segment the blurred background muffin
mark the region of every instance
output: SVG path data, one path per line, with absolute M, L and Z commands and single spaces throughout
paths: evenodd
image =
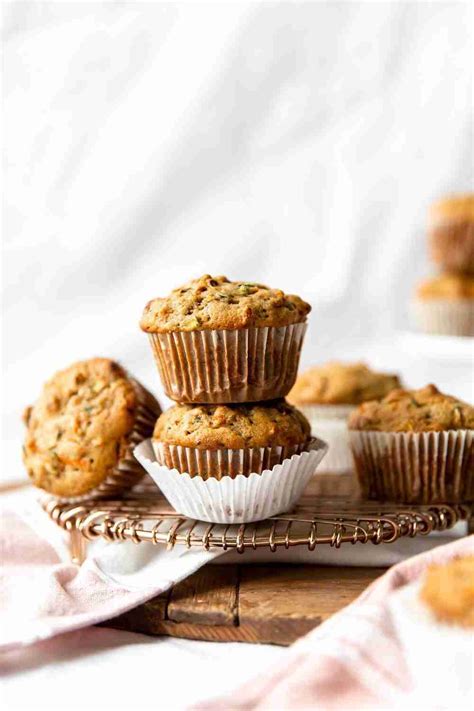
M 470 501 L 474 499 L 474 407 L 456 398 L 442 393 L 432 384 L 417 390 L 395 389 L 381 401 L 373 401 L 362 404 L 349 417 L 350 440 L 357 474 L 363 493 L 367 498 L 412 503 L 421 503 Z
M 79 362 L 57 373 L 45 384 L 37 402 L 25 411 L 24 418 L 27 429 L 23 450 L 23 458 L 29 475 L 35 485 L 56 496 L 70 498 L 84 495 L 111 494 L 130 488 L 143 476 L 143 470 L 132 454 L 133 447 L 151 434 L 157 417 L 161 411 L 156 399 L 127 373 L 117 362 L 104 358 L 95 358 Z
M 181 402 L 221 403 L 263 401 L 285 396 L 295 381 L 306 324 L 306 318 L 312 307 L 298 297 L 253 282 L 232 282 L 223 276 L 204 275 L 172 291 L 168 297 L 154 299 L 146 305 L 140 323 L 142 330 L 149 334 L 151 346 L 166 394 L 172 399 Z
M 427 333 L 463 336 L 474 336 L 474 277 L 469 274 L 453 273 L 445 273 L 426 280 L 419 285 L 413 306 L 415 315 L 420 328 Z
M 420 592 L 420 597 L 438 621 L 451 625 L 457 625 L 468 628 L 474 628 L 474 555 L 455 559 L 444 565 L 433 565 L 426 572 Z
M 226 476 L 248 475 L 253 472 L 261 472 L 272 467 L 306 448 L 310 438 L 310 426 L 303 414 L 283 400 L 265 403 L 229 405 L 200 405 L 178 404 L 165 411 L 158 419 L 154 430 L 152 443 L 158 462 L 170 468 L 206 479 L 212 477 L 219 479 Z
M 440 269 L 440 274 L 419 283 L 412 305 L 413 319 L 422 332 L 426 333 L 461 336 L 474 336 L 474 193 L 444 198 L 431 207 L 428 239 L 431 258 Z
M 442 270 L 474 275 L 474 193 L 441 199 L 433 205 L 430 213 L 429 236 L 429 246 L 432 259 Z
M 313 434 L 320 437 L 329 444 L 329 449 L 323 464 L 324 470 L 337 472 L 352 471 L 353 463 L 347 427 L 347 418 L 357 405 L 368 400 L 381 399 L 393 389 L 401 386 L 398 375 L 374 372 L 364 363 L 346 363 L 334 361 L 322 365 L 313 367 L 300 374 L 288 397 L 289 401 L 298 406 L 310 421 Z

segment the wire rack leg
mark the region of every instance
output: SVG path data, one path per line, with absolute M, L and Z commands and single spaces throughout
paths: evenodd
M 74 529 L 70 531 L 70 548 L 71 562 L 78 565 L 82 565 L 86 558 L 87 552 L 87 541 L 78 530 Z

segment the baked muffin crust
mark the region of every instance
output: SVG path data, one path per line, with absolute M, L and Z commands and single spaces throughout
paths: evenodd
M 459 221 L 474 222 L 474 193 L 464 194 L 444 198 L 439 200 L 433 204 L 430 210 L 430 218 L 432 225 L 446 224 L 455 221 Z
M 427 572 L 420 593 L 420 597 L 439 621 L 467 627 L 474 627 L 474 556 L 468 556 L 455 559 L 444 565 L 432 565 Z
M 395 432 L 423 432 L 474 429 L 474 407 L 451 396 L 441 393 L 434 385 L 430 384 L 419 390 L 408 390 L 398 389 L 394 390 L 381 401 L 373 401 L 361 404 L 349 417 L 349 429 L 355 430 Z
M 34 484 L 57 496 L 77 496 L 92 490 L 102 482 L 115 467 L 127 447 L 129 435 L 134 427 L 137 396 L 134 388 L 124 369 L 117 363 L 105 358 L 96 358 L 86 361 L 78 362 L 54 375 L 45 385 L 37 402 L 25 411 L 24 418 L 27 430 L 23 451 L 24 463 Z
M 153 436 L 155 440 L 163 443 L 209 450 L 280 446 L 291 446 L 305 443 L 310 437 L 310 426 L 303 414 L 283 400 L 278 400 L 262 404 L 216 405 L 196 405 L 178 404 L 165 411 L 157 420 Z
M 263 285 L 249 282 L 231 282 L 224 276 L 213 277 L 209 275 L 205 275 L 174 290 L 167 297 L 153 299 L 146 305 L 140 323 L 142 330 L 152 333 L 220 329 L 226 330 L 268 326 L 284 326 L 304 321 L 312 307 L 297 296 L 284 294 L 281 290 L 271 289 Z
M 420 284 L 417 290 L 417 297 L 423 300 L 434 300 L 438 299 L 457 300 L 474 299 L 474 277 L 467 274 L 455 274 L 445 273 L 425 281 Z
M 333 361 L 320 366 L 315 366 L 298 376 L 297 380 L 288 397 L 289 400 L 297 405 L 312 404 L 357 404 L 369 400 L 382 398 L 395 388 L 401 387 L 398 375 L 373 372 L 365 363 L 356 363 L 352 364 Z

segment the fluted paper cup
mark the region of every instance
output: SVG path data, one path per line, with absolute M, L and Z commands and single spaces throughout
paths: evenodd
M 240 474 L 245 476 L 254 472 L 258 473 L 266 469 L 269 469 L 307 448 L 307 442 L 289 447 L 276 446 L 235 450 L 231 449 L 207 450 L 164 443 L 151 439 L 156 459 L 159 464 L 178 471 L 187 473 L 191 476 L 200 476 L 205 479 L 212 477 L 219 479 L 225 476 L 235 477 Z
M 413 708 L 466 709 L 471 707 L 474 689 L 474 678 L 472 672 L 474 661 L 474 649 L 472 629 L 439 622 L 420 598 L 420 590 L 421 584 L 418 582 L 404 587 L 390 596 L 388 606 L 393 626 L 415 685 L 414 694 L 419 694 L 419 706 L 415 702 Z
M 322 438 L 328 445 L 328 451 L 324 459 L 324 472 L 343 473 L 354 470 L 354 465 L 350 446 L 347 420 L 355 405 L 322 405 L 310 404 L 308 405 L 297 405 L 298 409 L 306 416 L 311 425 L 311 431 L 313 435 Z
M 157 419 L 162 410 L 152 394 L 134 379 L 130 379 L 137 397 L 137 406 L 134 426 L 129 435 L 126 444 L 120 453 L 117 465 L 98 486 L 83 495 L 72 497 L 54 497 L 61 501 L 75 502 L 83 501 L 90 498 L 115 496 L 131 488 L 141 480 L 144 474 L 143 469 L 136 460 L 133 454 L 134 448 L 145 439 L 151 436 Z
M 474 501 L 474 430 L 411 433 L 399 432 L 357 431 L 353 430 L 349 434 L 355 465 L 363 495 L 370 499 L 388 500 L 397 502 L 426 504 L 439 502 L 448 503 Z
M 417 299 L 412 304 L 412 309 L 413 319 L 420 330 L 426 333 L 446 335 L 465 336 L 474 336 L 474 300 L 467 299 L 459 300 L 436 299 L 428 300 Z
M 280 327 L 260 327 L 230 330 L 207 330 L 187 332 L 151 333 L 149 337 L 154 356 L 166 395 L 175 401 L 187 403 L 228 403 L 264 401 L 284 397 L 295 383 L 303 339 L 306 329 L 306 322 Z
M 185 516 L 193 519 L 225 524 L 244 523 L 261 520 L 289 510 L 295 505 L 327 450 L 326 444 L 315 438 L 310 441 L 306 451 L 296 454 L 271 468 L 258 473 L 233 477 L 225 476 L 220 479 L 213 477 L 192 476 L 159 464 L 156 460 L 151 441 L 147 440 L 136 447 L 134 453 L 137 459 L 153 479 L 169 502 L 177 511 Z

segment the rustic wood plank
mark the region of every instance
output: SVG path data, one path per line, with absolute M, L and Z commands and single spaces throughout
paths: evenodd
M 144 634 L 157 635 L 167 634 L 166 629 L 163 625 L 166 616 L 168 601 L 171 590 L 168 590 L 145 603 L 129 611 L 110 620 L 100 623 L 100 626 L 111 627 L 115 629 L 119 629 L 144 633 Z
M 168 595 L 164 594 L 113 620 L 106 622 L 106 626 L 154 635 L 166 635 L 183 638 L 223 642 L 234 641 L 288 645 L 358 596 L 370 582 L 385 571 L 380 568 L 348 568 L 322 567 L 311 565 L 269 565 L 208 565 L 176 586 Z
M 383 570 L 374 568 L 340 568 L 305 565 L 293 565 L 279 566 L 270 564 L 262 566 L 248 566 L 242 569 L 239 593 L 239 625 L 241 630 L 256 641 L 288 644 L 326 619 L 356 598 Z
M 238 567 L 234 565 L 210 565 L 204 567 L 191 576 L 176 585 L 171 592 L 167 612 L 167 619 L 175 622 L 212 625 L 234 625 L 238 623 L 237 608 L 238 576 Z

